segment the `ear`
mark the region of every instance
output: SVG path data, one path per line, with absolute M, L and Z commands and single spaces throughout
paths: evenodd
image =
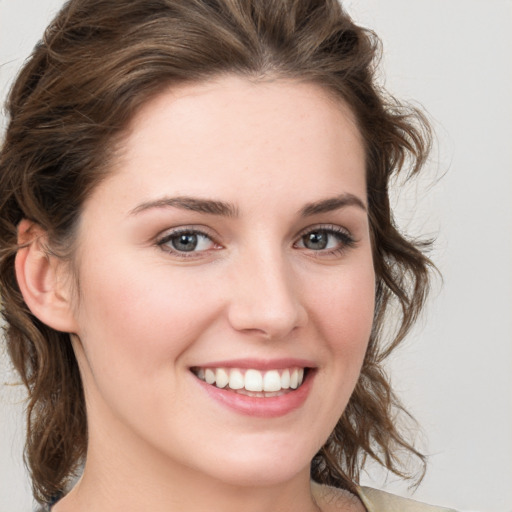
M 15 269 L 19 288 L 29 309 L 41 322 L 58 331 L 67 332 L 76 332 L 77 326 L 73 311 L 71 300 L 72 296 L 70 284 L 69 270 L 65 262 L 50 253 L 47 248 L 47 234 L 41 227 L 34 223 L 25 219 L 21 221 L 18 227 L 18 243 L 20 247 L 15 258 Z

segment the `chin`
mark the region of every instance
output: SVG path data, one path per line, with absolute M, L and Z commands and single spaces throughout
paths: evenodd
M 255 466 L 248 463 L 245 467 L 241 467 L 230 469 L 224 468 L 219 474 L 215 475 L 217 479 L 229 485 L 237 487 L 271 487 L 275 485 L 279 485 L 291 480 L 304 470 L 309 476 L 309 462 L 306 466 L 299 468 L 284 464 L 275 465 L 275 461 L 271 461 L 265 467 Z
M 309 476 L 311 459 L 310 455 L 296 449 L 277 450 L 275 446 L 270 450 L 257 449 L 235 450 L 231 451 L 215 458 L 209 469 L 215 467 L 214 477 L 229 485 L 240 487 L 266 487 L 281 484 L 295 478 L 299 473 L 304 472 Z

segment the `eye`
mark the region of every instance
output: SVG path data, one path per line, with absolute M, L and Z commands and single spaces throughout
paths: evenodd
M 323 226 L 310 229 L 302 233 L 298 241 L 296 242 L 295 247 L 317 252 L 323 252 L 329 254 L 335 254 L 340 252 L 355 245 L 355 241 L 348 231 L 338 226 Z
M 198 230 L 186 228 L 187 229 L 179 229 L 168 232 L 160 239 L 158 240 L 157 245 L 167 252 L 177 254 L 183 257 L 187 256 L 187 252 L 191 256 L 195 254 L 207 251 L 218 247 L 209 235 Z

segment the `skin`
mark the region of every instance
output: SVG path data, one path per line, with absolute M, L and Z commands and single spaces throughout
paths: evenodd
M 353 116 L 345 105 L 331 98 L 317 85 L 287 81 L 254 82 L 231 76 L 166 91 L 143 107 L 132 122 L 111 175 L 97 187 L 84 205 L 79 231 L 74 276 L 57 280 L 70 286 L 59 298 L 71 297 L 67 321 L 83 379 L 89 423 L 89 446 L 84 475 L 72 491 L 54 507 L 54 512 L 139 511 L 299 511 L 328 510 L 329 504 L 314 501 L 309 482 L 310 461 L 329 435 L 345 407 L 359 375 L 373 320 L 375 284 L 367 213 L 364 150 Z M 265 360 L 290 357 L 311 360 L 316 370 L 307 400 L 298 409 L 273 419 L 243 415 L 212 400 L 189 369 L 215 361 L 249 357 Z M 231 205 L 231 215 L 219 215 L 159 204 L 177 196 L 220 201 Z M 186 254 L 172 251 L 172 241 L 161 242 L 173 229 L 182 228 L 204 232 L 197 250 Z M 305 246 L 304 235 L 321 229 L 330 229 L 328 249 Z M 339 197 L 353 199 L 329 211 L 303 213 L 307 205 Z M 364 510 L 354 500 L 346 499 L 345 510 Z M 79 296 L 71 292 L 71 284 L 78 276 Z M 53 274 L 61 276 L 70 270 L 57 269 Z

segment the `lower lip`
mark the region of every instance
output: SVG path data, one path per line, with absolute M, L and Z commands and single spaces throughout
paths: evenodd
M 315 372 L 309 369 L 301 386 L 294 390 L 279 396 L 271 397 L 256 397 L 243 395 L 229 390 L 218 388 L 203 381 L 195 377 L 196 380 L 208 394 L 212 398 L 224 406 L 244 415 L 256 417 L 269 418 L 283 416 L 299 408 L 303 405 L 307 398 L 311 389 Z

